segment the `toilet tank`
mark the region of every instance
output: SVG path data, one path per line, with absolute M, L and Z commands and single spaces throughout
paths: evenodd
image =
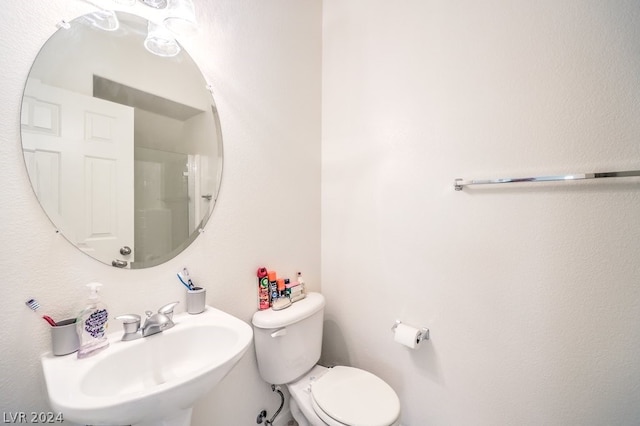
M 286 384 L 301 376 L 312 368 L 320 358 L 321 350 L 325 300 L 321 294 L 310 292 L 305 298 L 282 310 L 276 311 L 269 309 L 256 312 L 253 317 L 254 339 L 256 353 L 260 375 L 267 382 L 271 384 Z

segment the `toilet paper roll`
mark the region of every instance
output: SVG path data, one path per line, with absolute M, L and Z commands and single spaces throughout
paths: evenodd
M 401 323 L 396 326 L 395 330 L 394 339 L 395 341 L 412 349 L 416 348 L 420 340 L 419 338 L 421 331 L 414 327 L 406 325 Z

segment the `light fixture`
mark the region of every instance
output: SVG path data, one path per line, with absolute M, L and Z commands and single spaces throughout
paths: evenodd
M 92 26 L 102 30 L 109 31 L 116 31 L 119 27 L 119 21 L 116 15 L 113 11 L 103 10 L 98 11 L 85 15 L 81 18 L 87 23 Z
M 140 0 L 142 3 L 150 7 L 157 9 L 163 9 L 167 7 L 167 0 Z
M 168 0 L 166 12 L 166 16 L 163 22 L 166 27 L 177 35 L 192 36 L 196 35 L 198 32 L 198 26 L 195 13 L 195 8 L 192 0 Z
M 175 37 L 188 36 L 196 36 L 199 30 L 197 22 L 193 0 L 84 0 L 98 7 L 100 11 L 87 15 L 86 21 L 92 26 L 108 31 L 114 31 L 120 27 L 116 13 L 106 4 L 110 2 L 115 10 L 126 10 L 125 7 L 131 7 L 132 12 L 148 20 L 148 33 L 144 43 L 145 48 L 150 52 L 156 55 L 166 57 L 175 56 L 182 50 Z M 149 7 L 140 6 L 139 3 Z
M 180 52 L 181 48 L 173 36 L 163 25 L 158 25 L 149 20 L 148 25 L 148 31 L 147 36 L 144 42 L 144 47 L 150 52 L 156 55 L 164 57 L 170 57 L 175 56 Z

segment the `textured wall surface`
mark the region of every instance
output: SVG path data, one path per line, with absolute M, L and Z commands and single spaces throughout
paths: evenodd
M 146 270 L 125 271 L 106 266 L 86 257 L 56 233 L 31 192 L 22 158 L 19 119 L 22 90 L 33 59 L 60 19 L 70 20 L 93 9 L 87 2 L 24 2 L 13 0 L 4 2 L 0 20 L 0 57 L 2 61 L 2 79 L 0 83 L 0 203 L 1 255 L 3 320 L 0 325 L 0 412 L 49 411 L 39 357 L 50 346 L 47 325 L 24 306 L 24 301 L 35 296 L 55 319 L 75 315 L 84 304 L 87 282 L 98 280 L 104 284 L 103 295 L 113 314 L 140 313 L 174 300 L 184 301 L 183 290 L 176 282 L 175 272 L 185 264 L 207 289 L 207 302 L 248 322 L 257 307 L 255 271 L 261 264 L 290 275 L 301 269 L 312 289 L 319 290 L 320 186 L 321 6 L 317 0 L 285 1 L 222 0 L 213 2 L 195 0 L 202 29 L 200 36 L 183 43 L 212 85 L 222 124 L 225 159 L 220 199 L 204 232 L 185 252 L 163 265 Z M 276 410 L 279 399 L 258 376 L 253 347 L 225 380 L 194 409 L 193 424 L 202 426 L 253 424 L 260 409 Z M 112 320 L 111 331 L 121 327 Z
M 557 1 L 434 1 L 324 0 L 323 51 L 322 287 L 328 303 L 325 358 L 366 368 L 387 380 L 401 396 L 404 426 L 445 425 L 637 425 L 640 418 L 640 262 L 640 182 L 637 178 L 607 182 L 536 184 L 453 191 L 454 178 L 491 178 L 640 168 L 640 6 L 639 2 Z M 390 329 L 395 319 L 430 327 L 432 340 L 415 352 L 394 343 Z

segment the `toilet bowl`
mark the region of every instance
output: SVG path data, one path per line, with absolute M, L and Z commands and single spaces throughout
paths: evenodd
M 356 368 L 339 366 L 330 369 L 316 364 L 310 371 L 294 382 L 286 384 L 291 396 L 290 406 L 292 414 L 300 426 L 347 426 L 356 425 L 379 426 L 399 426 L 400 404 L 396 394 L 390 386 L 373 374 Z
M 277 311 L 270 309 L 256 312 L 253 317 L 255 348 L 261 377 L 269 384 L 286 385 L 291 395 L 290 406 L 292 414 L 300 426 L 399 426 L 400 402 L 394 390 L 380 378 L 367 371 L 353 367 L 339 366 L 328 368 L 316 364 L 320 357 L 325 299 L 320 293 L 309 293 L 306 298 L 293 304 L 286 309 Z

